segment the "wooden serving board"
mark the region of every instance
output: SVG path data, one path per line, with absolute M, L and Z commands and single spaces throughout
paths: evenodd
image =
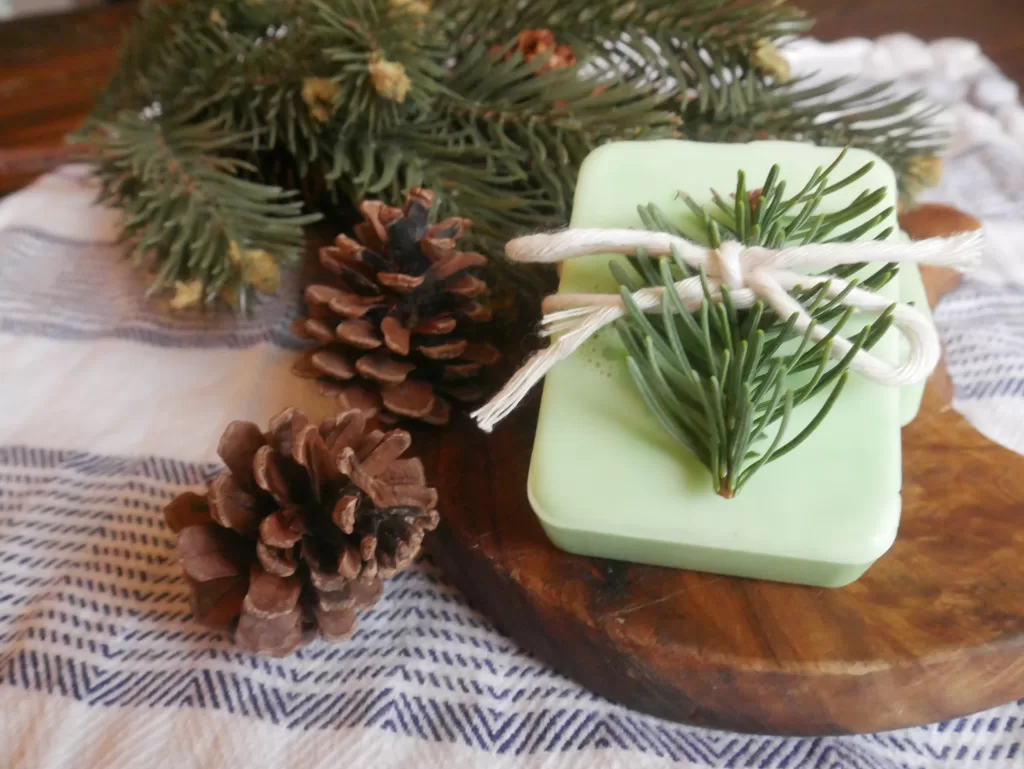
M 1024 458 L 988 441 L 949 406 L 952 388 L 942 368 L 929 381 L 919 417 L 903 431 L 903 515 L 896 544 L 860 581 L 841 589 L 820 589 L 733 578 L 570 555 L 550 545 L 531 509 L 525 494 L 538 399 L 536 395 L 489 437 L 465 419 L 423 447 L 444 504 L 442 525 L 431 542 L 434 558 L 474 604 L 536 656 L 606 698 L 650 714 L 690 724 L 756 733 L 823 734 L 877 731 L 932 722 L 985 709 L 1024 696 Z M 928 274 L 925 279 L 934 294 L 949 286 L 947 276 Z

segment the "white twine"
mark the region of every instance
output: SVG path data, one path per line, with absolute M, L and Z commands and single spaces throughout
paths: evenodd
M 506 256 L 513 261 L 550 263 L 581 256 L 606 253 L 634 254 L 641 248 L 650 256 L 674 255 L 694 268 L 704 267 L 713 299 L 720 300 L 720 286 L 726 285 L 737 308 L 749 308 L 759 299 L 784 320 L 796 314 L 795 330 L 802 334 L 811 326 L 812 317 L 788 292 L 799 286 L 808 289 L 829 283 L 824 296 L 834 298 L 848 288 L 848 282 L 835 277 L 799 274 L 791 268 L 825 268 L 864 262 L 911 263 L 964 268 L 978 262 L 983 241 L 980 231 L 907 243 L 879 241 L 803 245 L 774 250 L 727 241 L 714 250 L 669 234 L 626 229 L 572 229 L 523 237 L 507 243 Z M 482 429 L 488 432 L 509 414 L 556 363 L 568 357 L 596 332 L 628 312 L 619 294 L 556 294 L 543 300 L 542 335 L 561 335 L 545 349 L 534 354 L 495 397 L 472 415 Z M 852 359 L 850 368 L 875 382 L 895 387 L 926 379 L 938 362 L 942 352 L 936 329 L 927 316 L 906 304 L 894 304 L 893 325 L 909 342 L 909 353 L 904 363 L 895 366 L 862 349 Z M 854 287 L 839 302 L 858 311 L 878 315 L 895 303 L 867 290 Z M 673 284 L 685 307 L 694 312 L 705 297 L 699 278 L 691 277 Z M 635 292 L 631 298 L 643 312 L 660 310 L 665 287 L 650 287 Z M 832 341 L 831 356 L 841 360 L 854 345 L 839 334 Z M 827 326 L 815 324 L 809 335 L 816 342 L 830 334 Z

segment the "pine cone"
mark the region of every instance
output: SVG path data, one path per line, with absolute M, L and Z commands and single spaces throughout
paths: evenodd
M 407 416 L 436 424 L 446 424 L 450 416 L 448 397 L 465 402 L 477 401 L 485 392 L 475 380 L 483 367 L 494 364 L 499 357 L 495 346 L 466 340 L 475 323 L 491 320 L 491 310 L 481 299 L 488 286 L 473 273 L 487 263 L 481 254 L 458 251 L 456 243 L 470 224 L 466 219 L 452 218 L 431 226 L 427 223 L 434 196 L 428 190 L 415 189 L 407 196 L 404 211 L 372 200 L 359 205 L 365 220 L 354 227 L 358 241 L 343 235 L 319 253 L 322 264 L 338 277 L 336 285 L 312 284 L 305 290 L 309 314 L 292 326 L 297 335 L 324 343 L 303 356 L 294 368 L 298 375 L 320 378 L 326 392 L 339 398 L 344 409 L 359 408 L 369 417 L 376 415 L 388 423 Z
M 267 434 L 250 422 L 233 422 L 225 430 L 217 450 L 228 469 L 213 479 L 205 496 L 187 491 L 164 508 L 166 523 L 178 536 L 181 565 L 192 588 L 193 613 L 200 622 L 217 627 L 234 627 L 236 643 L 250 650 L 283 657 L 319 635 L 330 641 L 348 637 L 355 628 L 356 609 L 373 605 L 383 592 L 382 579 L 412 564 L 426 532 L 437 526 L 436 490 L 426 487 L 421 460 L 400 458 L 410 445 L 410 435 L 402 430 L 366 432 L 366 416 L 354 409 L 315 426 L 300 412 L 290 408 L 272 418 Z

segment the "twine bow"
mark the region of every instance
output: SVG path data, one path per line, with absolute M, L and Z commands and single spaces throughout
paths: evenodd
M 728 241 L 715 250 L 670 234 L 626 229 L 571 229 L 559 232 L 521 237 L 506 244 L 506 256 L 513 261 L 550 263 L 581 256 L 608 253 L 634 254 L 641 248 L 650 256 L 674 255 L 693 268 L 704 267 L 713 300 L 721 300 L 721 285 L 726 285 L 737 308 L 749 308 L 759 299 L 784 320 L 796 315 L 795 330 L 804 334 L 813 323 L 810 314 L 788 293 L 799 286 L 809 290 L 827 282 L 825 297 L 836 298 L 849 288 L 849 282 L 836 277 L 800 274 L 794 268 L 813 270 L 865 262 L 911 263 L 964 268 L 979 260 L 983 238 L 980 231 L 907 243 L 880 241 L 802 245 L 775 250 Z M 568 357 L 600 329 L 628 313 L 618 294 L 555 294 L 544 299 L 541 334 L 560 336 L 547 348 L 534 354 L 495 397 L 472 415 L 482 429 L 488 432 L 511 412 L 556 363 Z M 926 379 L 940 359 L 941 347 L 935 327 L 924 314 L 906 304 L 895 303 L 892 323 L 910 345 L 905 362 L 893 365 L 863 349 L 856 353 L 849 367 L 871 380 L 891 387 L 911 384 Z M 894 304 L 891 300 L 855 286 L 838 301 L 863 313 L 878 315 Z M 675 282 L 674 288 L 688 310 L 696 311 L 705 297 L 699 276 Z M 633 293 L 631 298 L 643 312 L 660 310 L 665 287 L 648 287 Z M 832 340 L 831 357 L 842 359 L 854 345 L 839 334 Z M 829 334 L 827 326 L 815 324 L 809 334 L 817 342 Z

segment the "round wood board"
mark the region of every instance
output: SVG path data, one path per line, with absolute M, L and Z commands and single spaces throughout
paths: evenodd
M 442 434 L 423 436 L 422 453 L 443 500 L 443 520 L 430 545 L 434 558 L 474 604 L 536 656 L 604 697 L 639 711 L 685 723 L 746 732 L 811 735 L 876 731 L 929 723 L 995 706 L 1024 695 L 1024 458 L 991 443 L 948 406 L 952 389 L 943 368 L 930 379 L 919 416 L 903 432 L 903 516 L 893 548 L 856 583 L 842 589 L 821 589 L 734 578 L 571 555 L 550 545 L 531 509 L 525 493 L 538 401 L 537 395 L 489 436 L 464 419 Z M 925 279 L 933 296 L 949 278 L 930 273 Z

